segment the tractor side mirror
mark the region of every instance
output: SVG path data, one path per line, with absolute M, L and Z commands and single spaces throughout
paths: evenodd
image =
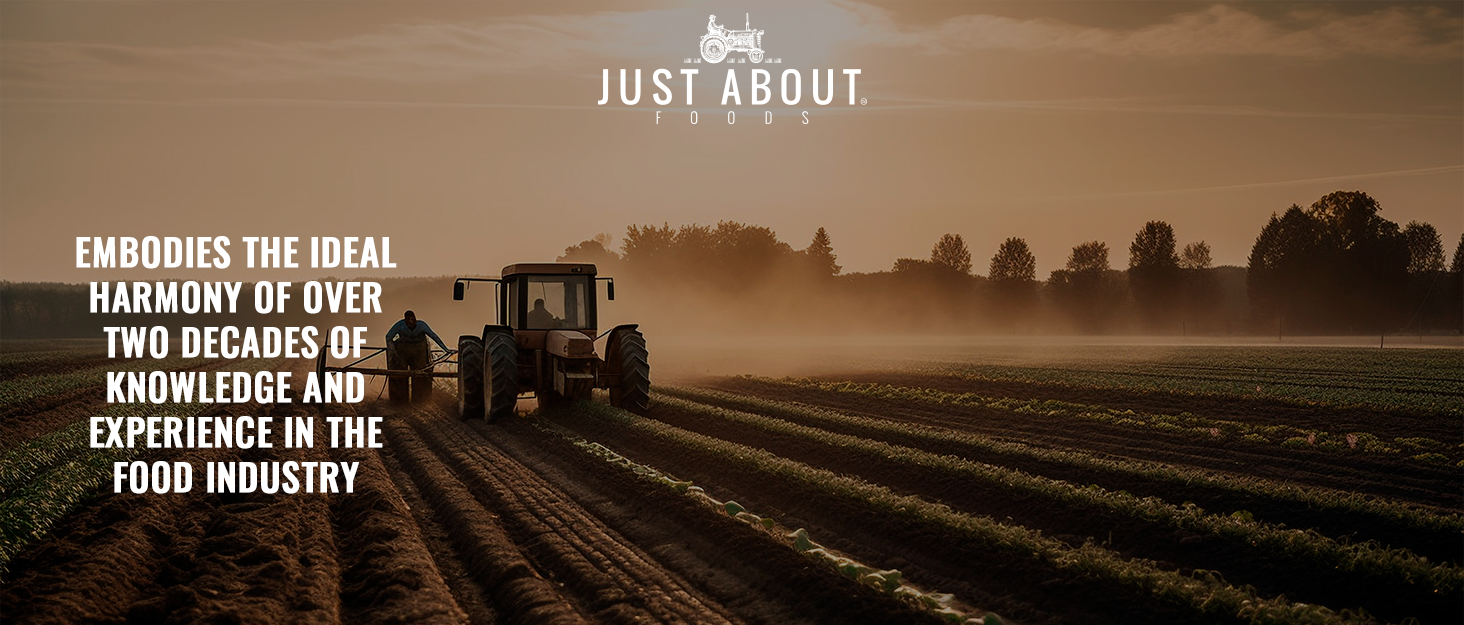
M 613 280 L 607 282 L 607 294 L 608 300 L 613 301 L 615 298 L 615 294 L 614 284 Z
M 464 299 L 465 289 L 465 283 L 457 280 L 454 284 L 453 293 L 453 297 L 454 301 L 461 301 Z

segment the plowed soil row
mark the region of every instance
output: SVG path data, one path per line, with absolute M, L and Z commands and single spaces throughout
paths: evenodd
M 863 416 L 927 424 L 1054 448 L 1076 449 L 1122 457 L 1184 465 L 1336 489 L 1354 491 L 1464 511 L 1464 494 L 1458 490 L 1457 470 L 1446 467 L 1430 467 L 1399 457 L 1290 449 L 1161 432 L 1147 429 L 1140 434 L 1133 429 L 1074 419 L 1043 417 L 987 408 L 884 399 L 856 394 L 794 387 L 744 378 L 732 378 L 705 382 L 709 388 L 780 401 L 798 402 Z
M 517 460 L 566 488 L 568 494 L 617 532 L 646 548 L 658 561 L 696 583 L 699 588 L 744 621 L 756 623 L 938 623 L 930 614 L 892 601 L 808 559 L 768 536 L 663 486 L 643 480 L 622 469 L 608 468 L 600 459 L 588 456 L 563 437 L 547 435 L 525 420 L 489 426 L 474 422 L 471 426 Z
M 938 470 L 896 461 L 879 454 L 796 436 L 772 433 L 744 424 L 659 403 L 649 416 L 677 427 L 732 442 L 763 449 L 792 460 L 886 486 L 901 494 L 911 494 L 948 505 L 958 511 L 1001 519 L 1043 531 L 1075 546 L 1094 539 L 1127 557 L 1139 557 L 1157 561 L 1161 567 L 1189 572 L 1199 569 L 1220 571 L 1231 584 L 1251 584 L 1264 596 L 1285 595 L 1292 600 L 1343 608 L 1365 607 L 1376 616 L 1393 621 L 1416 616 L 1427 622 L 1442 622 L 1457 611 L 1455 598 L 1440 596 L 1429 589 L 1399 580 L 1358 573 L 1348 573 L 1297 560 L 1293 554 L 1271 553 L 1212 534 L 1180 530 L 1127 517 L 1097 506 L 1078 506 L 960 478 Z
M 111 494 L 111 483 L 99 485 L 96 497 L 57 524 L 51 535 L 17 555 L 0 592 L 7 622 L 26 623 L 498 623 L 937 623 L 936 616 L 840 576 L 828 566 L 800 554 L 772 535 L 727 517 L 684 495 L 593 457 L 562 437 L 519 420 L 496 426 L 456 421 L 449 393 L 435 403 L 411 407 L 386 404 L 311 406 L 298 403 L 223 405 L 210 413 L 315 419 L 316 448 L 152 450 L 144 460 L 186 461 L 194 465 L 194 491 L 175 495 Z M 205 463 L 212 461 L 358 461 L 353 494 L 210 494 L 205 492 Z M 327 417 L 379 416 L 385 419 L 386 449 L 328 449 Z M 106 406 L 90 392 L 24 416 L 28 429 L 7 431 L 20 440 L 52 431 Z M 298 380 L 312 363 L 292 363 Z
M 1017 453 L 1008 453 L 982 446 L 947 440 L 934 440 L 911 433 L 818 419 L 799 418 L 792 413 L 778 413 L 777 418 L 803 425 L 890 444 L 917 448 L 931 453 L 955 456 L 1080 485 L 1095 484 L 1111 491 L 1125 491 L 1143 497 L 1156 497 L 1169 502 L 1192 502 L 1213 513 L 1226 514 L 1245 510 L 1257 519 L 1296 528 L 1311 528 L 1325 535 L 1354 542 L 1374 540 L 1386 545 L 1410 550 L 1433 561 L 1461 563 L 1464 559 L 1464 537 L 1455 532 L 1430 532 L 1383 516 L 1333 508 L 1325 509 L 1298 502 L 1251 495 L 1199 482 L 1166 480 L 1092 466 L 1078 465 Z M 738 406 L 708 398 L 696 400 L 708 405 L 737 410 Z
M 6 450 L 18 443 L 31 438 L 43 436 L 103 410 L 108 406 L 105 395 L 105 380 L 102 384 L 75 389 L 68 392 L 42 397 L 0 410 L 0 451 Z M 177 371 L 207 371 L 226 370 L 233 361 L 219 360 L 200 361 L 193 366 L 177 369 Z
M 528 564 L 514 579 L 523 587 L 505 592 L 503 583 L 485 585 L 502 616 L 515 614 L 509 598 L 516 594 L 525 605 L 557 603 L 572 607 L 573 613 L 527 614 L 510 620 L 525 622 L 559 621 L 700 623 L 735 622 L 772 623 L 935 622 L 934 617 L 842 578 L 760 532 L 714 512 L 688 498 L 586 454 L 564 440 L 517 420 L 498 426 L 462 423 L 448 417 L 446 405 L 396 415 L 389 429 L 395 457 L 437 511 L 445 511 L 456 554 L 481 553 L 510 548 L 516 552 L 493 556 L 494 561 L 520 560 Z M 486 527 L 497 536 L 474 547 L 465 544 L 460 534 Z M 541 576 L 548 585 L 531 581 Z
M 55 358 L 31 358 L 23 362 L 16 359 L 0 359 L 0 379 L 13 380 L 40 376 L 66 373 L 116 363 L 130 363 L 134 359 L 108 358 L 105 351 L 91 351 L 69 354 Z
M 952 374 L 930 373 L 905 373 L 889 371 L 876 374 L 862 373 L 841 376 L 842 380 L 930 388 L 950 392 L 967 392 L 1000 397 L 1066 401 L 1163 414 L 1189 413 L 1201 416 L 1267 425 L 1286 424 L 1300 428 L 1333 431 L 1367 431 L 1384 438 L 1426 436 L 1453 444 L 1464 442 L 1464 432 L 1459 431 L 1452 419 L 1423 411 L 1399 407 L 1386 409 L 1290 402 L 1274 398 L 1214 394 L 1180 393 L 1155 390 L 1106 387 L 1086 387 L 1013 380 L 990 380 Z M 1383 378 L 1371 385 L 1306 383 L 1310 388 L 1381 389 L 1388 393 L 1406 393 L 1458 400 L 1459 394 L 1447 391 L 1411 391 L 1389 378 Z M 1263 375 L 1251 381 L 1263 388 L 1286 384 L 1283 371 L 1273 375 Z M 1146 373 L 1128 371 L 1122 375 L 1162 379 L 1174 375 L 1166 372 Z M 1205 380 L 1210 378 L 1186 374 L 1185 379 Z M 1338 373 L 1352 379 L 1363 377 L 1354 373 Z M 1235 378 L 1215 378 L 1216 382 L 1235 382 Z M 1419 382 L 1417 378 L 1401 378 L 1409 382 Z
M 279 623 L 459 623 L 465 620 L 442 581 L 410 515 L 376 455 L 370 451 L 317 449 L 277 449 L 168 451 L 147 455 L 146 460 L 185 461 L 194 463 L 194 487 L 191 493 L 170 495 L 111 494 L 111 483 L 99 485 L 100 497 L 62 521 L 46 539 L 23 552 L 11 563 L 11 571 L 0 594 L 9 623 Z M 204 461 L 361 461 L 354 495 L 207 494 L 204 490 Z M 231 415 L 316 416 L 317 408 L 294 404 L 252 405 L 229 406 Z
M 874 567 L 901 569 L 907 579 L 927 588 L 953 593 L 969 602 L 1024 623 L 1066 623 L 1121 620 L 1132 623 L 1195 622 L 1199 617 L 1191 611 L 1136 595 L 1132 590 L 1102 580 L 1065 575 L 1036 560 L 1017 556 L 1002 545 L 974 543 L 940 528 L 905 517 L 892 517 L 871 509 L 864 502 L 823 489 L 810 487 L 788 476 L 728 465 L 709 454 L 658 438 L 629 433 L 614 424 L 592 417 L 567 414 L 554 417 L 552 422 L 590 440 L 597 440 L 635 459 L 642 459 L 681 478 L 707 484 L 707 491 L 719 499 L 733 499 L 764 514 L 770 514 L 790 525 L 806 527 L 826 545 L 848 553 Z

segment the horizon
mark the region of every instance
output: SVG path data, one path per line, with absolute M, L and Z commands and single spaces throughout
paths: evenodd
M 888 271 L 897 257 L 923 258 L 942 233 L 961 233 L 980 269 L 1006 237 L 1024 237 L 1036 258 L 1039 278 L 1061 267 L 1073 245 L 1094 239 L 1108 243 L 1117 268 L 1132 234 L 1152 219 L 1173 224 L 1179 245 L 1206 240 L 1216 265 L 1242 266 L 1268 216 L 1336 190 L 1365 189 L 1400 226 L 1415 220 L 1435 225 L 1449 254 L 1464 230 L 1464 12 L 1459 4 L 1163 3 L 745 3 L 726 13 L 697 4 L 348 3 L 318 6 L 236 3 L 7 2 L 0 6 L 0 135 L 0 264 L 5 280 L 77 282 L 157 273 L 74 268 L 74 236 L 310 236 L 393 236 L 399 276 L 481 274 L 515 260 L 550 260 L 568 246 L 607 232 L 619 243 L 628 225 L 739 222 L 769 227 L 797 250 L 824 226 L 846 274 Z M 698 126 L 686 124 L 681 96 L 662 109 L 646 101 L 655 90 L 647 74 L 639 106 L 599 105 L 601 70 L 681 68 L 710 12 L 730 28 L 746 12 L 777 65 L 735 65 L 743 82 L 749 69 L 835 69 L 836 97 L 847 91 L 838 68 L 861 68 L 857 90 L 869 106 L 814 105 L 806 89 L 798 106 L 719 106 L 721 66 L 697 65 Z M 288 270 L 241 270 L 256 279 L 296 278 Z M 718 119 L 729 109 L 739 114 L 733 127 Z M 234 268 L 181 277 L 235 275 Z

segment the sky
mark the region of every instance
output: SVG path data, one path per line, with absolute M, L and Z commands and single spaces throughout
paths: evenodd
M 924 258 L 944 232 L 963 235 L 981 274 L 1003 239 L 1022 236 L 1037 256 L 1039 278 L 1062 266 L 1074 244 L 1106 241 L 1114 268 L 1125 267 L 1128 244 L 1147 220 L 1170 222 L 1180 243 L 1208 241 L 1216 264 L 1242 265 L 1268 216 L 1336 190 L 1366 190 L 1400 226 L 1416 219 L 1435 225 L 1452 255 L 1464 223 L 1464 4 L 1337 3 L 993 2 L 320 2 L 6 2 L 0 3 L 0 279 L 15 281 L 173 278 L 266 280 L 338 275 L 491 275 L 512 262 L 553 260 L 564 248 L 604 232 L 620 240 L 629 224 L 742 222 L 768 226 L 797 249 L 826 227 L 845 272 L 887 271 L 898 257 Z M 229 236 L 238 259 L 246 236 L 391 236 L 394 270 L 249 270 L 240 262 L 223 271 L 76 269 L 75 237 Z M 721 64 L 695 63 L 710 13 L 728 30 L 762 30 L 763 63 L 736 49 Z M 642 97 L 634 106 L 620 102 L 619 70 L 642 70 Z M 798 70 L 801 99 L 787 106 L 777 85 L 786 70 Z M 770 103 L 752 104 L 754 69 L 771 72 Z M 657 105 L 651 73 L 668 69 L 672 102 Z M 728 70 L 736 77 L 742 104 L 721 102 Z M 824 98 L 832 69 L 834 100 L 821 106 L 811 94 L 814 69 Z M 682 69 L 695 69 L 692 106 L 685 103 Z M 600 106 L 603 70 L 610 70 L 610 101 Z M 844 69 L 858 69 L 853 106 Z

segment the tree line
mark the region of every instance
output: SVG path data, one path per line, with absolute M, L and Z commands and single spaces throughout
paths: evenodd
M 1432 225 L 1415 221 L 1401 226 L 1383 217 L 1379 202 L 1359 190 L 1324 195 L 1306 209 L 1294 205 L 1268 219 L 1256 236 L 1246 267 L 1212 266 L 1210 246 L 1202 239 L 1181 244 L 1172 225 L 1162 221 L 1143 223 L 1129 243 L 1127 264 L 1102 240 L 1074 244 L 1062 267 L 1039 280 L 1036 258 L 1024 238 L 1008 237 L 982 265 L 959 233 L 941 235 L 925 258 L 896 258 L 887 272 L 843 273 L 829 232 L 819 227 L 805 247 L 794 248 L 768 227 L 725 221 L 712 225 L 630 225 L 618 247 L 606 233 L 567 248 L 557 260 L 595 263 L 622 283 L 620 300 L 601 313 L 620 317 L 601 321 L 654 323 L 694 331 L 856 331 L 878 333 L 1021 333 L 1294 334 L 1460 333 L 1464 327 L 1464 234 L 1447 263 L 1442 237 Z M 156 315 L 88 315 L 87 285 L 4 282 L 0 284 L 0 338 L 100 337 L 102 325 L 195 325 L 198 320 Z M 397 278 L 381 281 L 389 319 L 407 307 L 430 313 L 435 327 L 451 321 L 467 327 L 484 324 L 482 311 L 440 302 L 450 278 Z M 247 306 L 237 314 L 210 317 L 209 325 L 282 324 L 283 319 L 258 317 Z M 290 319 L 289 324 L 325 324 L 327 319 Z
M 714 225 L 629 225 L 618 249 L 611 249 L 611 235 L 604 234 L 567 248 L 559 261 L 593 262 L 654 294 L 657 307 L 675 309 L 678 319 L 696 319 L 709 304 L 719 322 L 905 331 L 1078 332 L 1349 334 L 1461 332 L 1464 316 L 1464 234 L 1446 267 L 1442 238 L 1432 225 L 1415 221 L 1401 227 L 1383 217 L 1380 203 L 1362 191 L 1338 191 L 1320 198 L 1306 210 L 1294 205 L 1269 219 L 1256 238 L 1246 267 L 1213 267 L 1210 247 L 1203 239 L 1180 245 L 1173 227 L 1162 220 L 1144 223 L 1129 244 L 1126 267 L 1114 268 L 1107 243 L 1095 240 L 1075 244 L 1062 267 L 1039 280 L 1034 255 L 1024 238 L 1008 237 L 993 253 L 982 276 L 962 235 L 948 232 L 935 242 L 928 258 L 897 258 L 889 271 L 843 274 L 828 231 L 819 227 L 806 247 L 796 250 L 769 228 L 729 221 Z

